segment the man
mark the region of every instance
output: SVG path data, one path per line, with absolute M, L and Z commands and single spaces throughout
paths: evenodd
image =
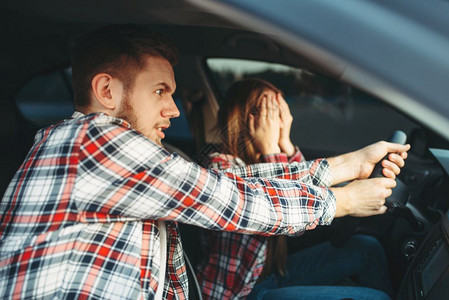
M 288 165 L 278 164 L 261 164 L 233 170 L 233 174 L 209 171 L 169 153 L 160 146 L 170 119 L 180 115 L 172 99 L 176 86 L 172 65 L 176 64 L 177 53 L 167 41 L 143 28 L 128 25 L 105 27 L 82 37 L 74 47 L 72 63 L 76 113 L 71 118 L 39 131 L 29 154 L 11 182 L 0 205 L 0 297 L 5 298 L 146 298 L 187 298 L 188 286 L 177 223 L 182 222 L 211 229 L 260 234 L 296 234 L 315 226 L 329 224 L 333 218 L 349 214 L 362 216 L 384 213 L 384 201 L 395 184 L 394 179 L 403 165 L 409 147 L 382 142 L 338 157 Z M 355 181 L 345 188 L 328 189 L 329 185 L 348 180 L 368 178 L 376 162 L 380 160 L 391 151 L 390 160 L 383 161 L 385 178 Z

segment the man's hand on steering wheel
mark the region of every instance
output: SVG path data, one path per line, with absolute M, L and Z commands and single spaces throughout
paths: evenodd
M 400 172 L 400 168 L 404 166 L 405 162 L 404 161 L 407 157 L 407 152 L 410 148 L 410 145 L 404 145 L 382 141 L 380 141 L 356 151 L 333 157 L 327 159 L 331 168 L 333 176 L 333 185 L 356 179 L 365 179 L 369 177 L 373 170 L 376 164 L 380 161 L 389 153 L 388 160 L 383 160 L 381 163 L 383 167 L 382 174 L 388 178 L 395 179 Z
M 388 160 L 386 159 L 381 162 L 383 168 L 382 172 L 385 177 L 395 179 L 400 172 L 401 168 L 405 165 L 405 160 L 408 156 L 407 152 L 410 148 L 410 145 L 403 145 L 382 141 L 381 141 L 358 150 L 354 153 L 360 163 L 358 179 L 364 179 L 370 176 L 376 164 L 380 161 L 388 154 Z

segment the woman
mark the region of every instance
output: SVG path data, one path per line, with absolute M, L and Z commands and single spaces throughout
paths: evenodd
M 207 233 L 207 263 L 199 268 L 199 280 L 205 299 L 235 299 L 239 298 L 268 299 L 338 299 L 350 297 L 360 299 L 389 299 L 385 293 L 391 294 L 391 286 L 387 269 L 387 263 L 382 247 L 376 239 L 368 236 L 354 236 L 342 248 L 336 248 L 327 243 L 318 245 L 288 256 L 285 237 L 270 237 L 211 231 Z M 233 166 L 264 162 L 284 162 L 303 161 L 304 157 L 297 146 L 290 141 L 290 131 L 293 119 L 288 106 L 280 90 L 268 82 L 256 78 L 235 83 L 228 91 L 218 117 L 218 124 L 222 139 L 222 153 L 215 153 L 210 156 L 210 168 L 225 169 Z M 358 284 L 372 289 L 357 287 L 331 286 L 346 278 L 351 278 Z

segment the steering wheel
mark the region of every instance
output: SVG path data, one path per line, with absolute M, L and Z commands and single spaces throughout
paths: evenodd
M 341 219 L 337 219 L 333 227 L 334 231 L 330 239 L 331 244 L 337 247 L 343 246 L 354 233 L 362 220 L 362 218 L 348 216 Z M 396 178 L 397 185 L 392 190 L 392 195 L 386 199 L 385 205 L 387 206 L 387 213 L 395 214 L 407 217 L 406 214 L 411 213 L 405 206 L 409 196 L 408 190 L 405 184 L 398 178 Z M 388 140 L 389 142 L 401 144 L 405 144 L 407 137 L 403 131 L 398 130 L 393 133 Z M 388 153 L 385 157 L 376 164 L 369 178 L 385 177 L 382 173 L 383 166 L 382 168 L 381 162 L 388 157 Z

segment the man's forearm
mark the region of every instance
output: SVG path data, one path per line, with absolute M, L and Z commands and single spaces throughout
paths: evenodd
M 242 167 L 235 167 L 222 170 L 225 172 L 229 172 L 243 178 L 251 177 L 272 178 L 296 180 L 304 183 L 329 187 L 332 181 L 332 176 L 327 161 L 323 159 L 318 159 L 318 160 L 303 162 L 293 162 L 288 164 L 276 163 L 268 163 L 249 165 Z
M 360 167 L 358 165 L 358 161 L 356 158 L 355 152 L 351 152 L 334 157 L 328 158 L 327 160 L 329 164 L 332 175 L 333 180 L 331 185 L 335 185 L 347 181 L 355 179 L 358 177 L 358 171 Z

